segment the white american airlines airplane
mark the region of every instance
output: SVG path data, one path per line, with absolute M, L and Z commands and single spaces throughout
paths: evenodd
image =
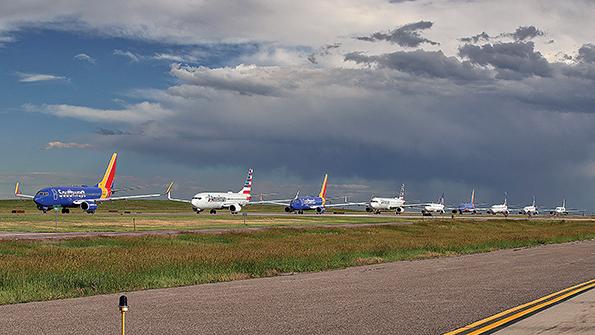
M 204 192 L 196 194 L 191 200 L 176 199 L 171 197 L 171 187 L 168 189 L 167 194 L 169 200 L 174 201 L 189 203 L 191 204 L 194 211 L 198 214 L 205 210 L 210 210 L 210 214 L 216 214 L 216 211 L 220 209 L 228 209 L 233 215 L 241 211 L 242 207 L 248 204 L 251 199 L 251 192 L 253 173 L 253 169 L 249 169 L 247 177 L 242 190 L 236 193 L 232 192 Z

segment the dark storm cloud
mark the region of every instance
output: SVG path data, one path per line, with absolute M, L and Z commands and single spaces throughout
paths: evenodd
M 479 34 L 473 36 L 460 38 L 460 41 L 468 43 L 477 43 L 481 41 L 488 41 L 491 37 L 485 32 L 483 32 Z
M 593 44 L 585 44 L 578 50 L 578 54 L 577 59 L 582 62 L 589 63 L 595 63 L 595 45 Z
M 307 60 L 311 62 L 313 64 L 318 64 L 317 56 L 326 56 L 330 55 L 332 50 L 337 49 L 341 46 L 341 43 L 335 43 L 333 44 L 328 44 L 324 46 L 317 51 L 311 54 L 307 57 Z
M 536 37 L 543 36 L 546 34 L 542 31 L 533 26 L 521 26 L 516 29 L 514 33 L 504 34 L 511 37 L 517 41 L 523 41 L 528 39 L 532 39 Z
M 97 134 L 105 136 L 114 136 L 131 135 L 131 133 L 130 132 L 117 129 L 111 129 L 103 128 L 99 128 L 96 132 Z
M 465 37 L 458 39 L 465 43 L 469 43 L 476 44 L 480 42 L 486 42 L 490 40 L 497 40 L 504 37 L 508 37 L 512 38 L 516 41 L 523 41 L 532 39 L 540 36 L 544 36 L 545 33 L 533 26 L 519 26 L 514 32 L 510 33 L 502 33 L 496 36 L 491 36 L 487 33 L 483 32 L 473 36 Z M 549 40 L 548 44 L 554 42 L 553 40 Z
M 505 43 L 486 44 L 481 46 L 467 44 L 459 48 L 459 52 L 460 56 L 468 59 L 471 63 L 483 66 L 493 66 L 498 73 L 498 77 L 505 79 L 521 79 L 526 77 L 535 76 L 547 77 L 552 75 L 552 70 L 548 62 L 541 53 L 535 50 L 533 42 L 511 42 Z
M 375 41 L 387 41 L 405 47 L 417 47 L 423 43 L 427 43 L 433 45 L 439 45 L 439 43 L 430 40 L 421 36 L 421 31 L 429 29 L 433 26 L 433 23 L 428 21 L 421 21 L 413 23 L 407 24 L 388 32 L 389 33 L 376 32 L 369 36 L 365 36 L 357 37 L 358 40 L 374 42 Z
M 380 67 L 394 69 L 414 75 L 418 76 L 444 78 L 458 80 L 476 80 L 486 78 L 485 73 L 479 69 L 475 68 L 468 62 L 461 62 L 455 57 L 448 57 L 441 51 L 432 51 L 416 50 L 411 52 L 401 51 L 375 56 L 367 56 L 361 53 L 350 53 L 345 55 L 345 60 L 349 61 L 353 61 L 359 64 L 376 64 Z

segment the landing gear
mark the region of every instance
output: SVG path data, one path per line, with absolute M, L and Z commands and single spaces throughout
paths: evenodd
M 61 210 L 62 214 L 66 214 L 70 213 L 70 210 L 67 208 L 62 208 Z
M 303 210 L 299 210 L 298 213 L 299 214 L 304 214 L 304 211 Z
M 215 209 L 211 209 L 210 212 L 210 214 L 214 214 L 212 215 L 216 214 L 216 210 Z

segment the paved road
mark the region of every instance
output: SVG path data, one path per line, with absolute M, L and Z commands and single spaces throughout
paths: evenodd
M 530 317 L 520 321 L 502 330 L 494 333 L 498 335 L 522 335 L 529 334 L 552 335 L 560 335 L 564 334 L 571 335 L 590 335 L 595 334 L 595 288 L 589 291 L 581 294 L 573 298 Z
M 175 288 L 133 292 L 128 294 L 131 307 L 128 319 L 129 334 L 319 334 L 435 334 L 447 331 L 578 283 L 595 278 L 595 240 L 517 250 L 506 250 L 476 255 L 415 261 L 391 263 L 332 271 Z M 115 334 L 118 326 L 117 294 L 92 297 L 4 306 L 0 306 L 0 334 Z

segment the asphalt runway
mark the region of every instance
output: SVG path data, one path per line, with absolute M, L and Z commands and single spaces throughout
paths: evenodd
M 437 334 L 451 330 L 573 285 L 595 278 L 595 240 L 504 251 L 455 257 L 390 263 L 325 272 L 300 274 L 176 288 L 132 292 L 128 294 L 130 307 L 127 326 L 128 334 L 408 334 Z M 118 295 L 104 295 L 92 297 L 12 305 L 0 306 L 0 334 L 114 334 L 118 332 L 119 313 L 117 309 Z

